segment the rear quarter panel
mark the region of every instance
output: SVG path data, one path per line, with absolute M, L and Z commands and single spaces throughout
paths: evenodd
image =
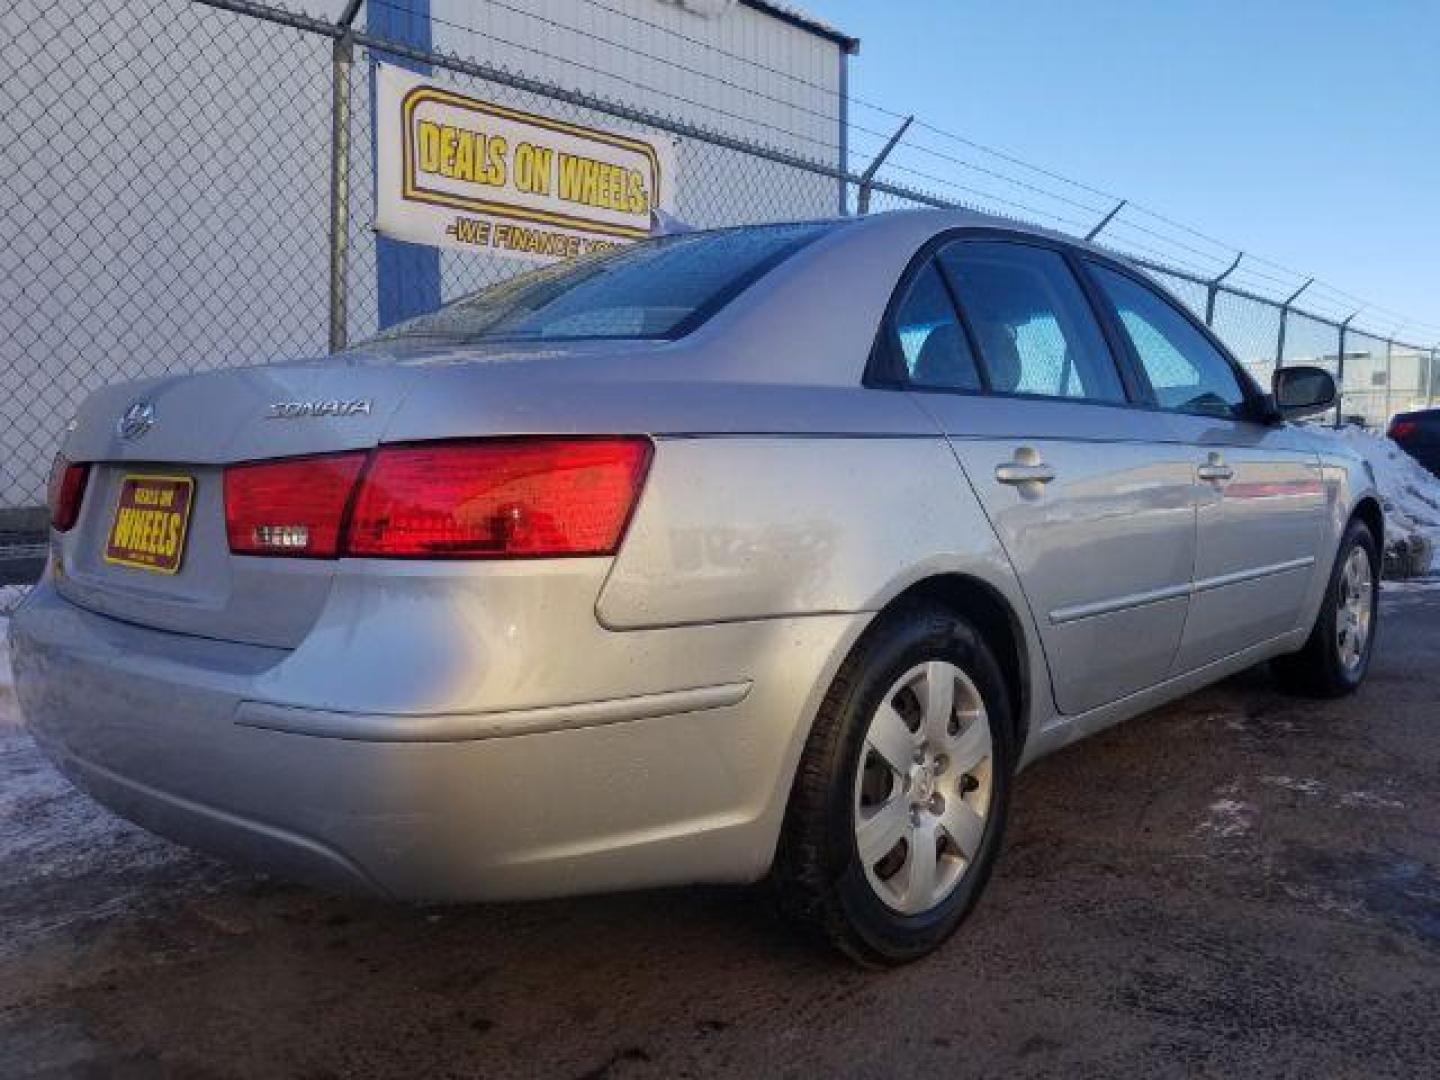
M 705 623 L 820 618 L 830 614 L 876 613 L 914 584 L 938 575 L 961 575 L 989 585 L 1009 606 L 1020 629 L 1028 731 L 1035 731 L 1054 717 L 1049 678 L 1031 614 L 1012 567 L 949 445 L 937 432 L 884 437 L 824 435 L 709 437 L 659 440 L 647 490 L 599 597 L 596 616 L 605 627 L 621 631 Z M 849 637 L 821 668 L 811 703 L 814 707 L 855 639 Z M 808 730 L 812 708 L 798 726 L 791 764 Z M 808 668 L 793 671 L 795 678 L 813 678 L 818 674 Z
M 1013 573 L 945 439 L 936 434 L 884 437 L 812 436 L 749 436 L 660 439 L 644 497 L 600 597 L 597 615 L 612 630 L 878 609 L 913 582 L 938 572 L 970 572 L 995 585 L 1013 585 Z

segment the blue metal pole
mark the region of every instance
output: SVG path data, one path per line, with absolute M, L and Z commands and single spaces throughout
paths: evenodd
M 398 240 L 376 234 L 378 320 L 380 329 L 436 309 L 441 301 L 439 249 L 435 247 Z M 406 6 L 376 3 L 367 7 L 367 29 L 371 35 L 428 52 L 432 49 L 430 0 L 406 0 Z M 430 74 L 430 66 L 410 58 L 381 52 L 376 58 L 424 74 Z M 371 92 L 372 118 L 375 113 L 376 98 L 373 67 Z M 372 123 L 372 157 L 375 153 L 374 136 L 376 125 Z
M 842 174 L 839 180 L 838 203 L 839 214 L 845 217 L 848 213 L 848 182 L 844 174 L 848 173 L 848 67 L 849 53 L 842 47 L 839 51 L 839 99 L 838 166 Z

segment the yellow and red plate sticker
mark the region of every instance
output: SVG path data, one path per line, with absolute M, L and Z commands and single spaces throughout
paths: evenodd
M 104 557 L 107 562 L 160 573 L 173 574 L 178 572 L 184 548 L 194 489 L 194 480 L 189 477 L 147 475 L 128 475 L 123 478 L 114 521 L 106 545 Z

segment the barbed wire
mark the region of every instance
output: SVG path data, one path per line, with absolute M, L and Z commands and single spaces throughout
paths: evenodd
M 1073 229 L 1084 229 L 1084 224 L 1068 217 L 980 189 L 975 188 L 953 179 L 936 175 L 904 164 L 887 162 L 883 171 L 900 173 L 922 179 L 946 189 L 965 192 L 983 199 L 990 205 L 1000 204 L 1004 209 L 1021 212 L 1009 215 L 1019 220 L 1025 220 L 1021 215 L 1033 215 L 1061 222 Z
M 600 0 L 575 0 L 586 7 L 640 26 L 653 33 L 812 92 L 836 103 L 835 111 L 817 109 L 711 71 L 685 63 L 572 23 L 501 0 L 480 0 L 484 4 L 581 38 L 818 120 L 839 125 L 842 113 L 858 107 L 897 121 L 906 119 L 905 113 L 862 96 L 768 64 Z M 1099 217 L 1123 200 L 1120 195 L 918 117 L 912 127 L 1071 190 L 1107 201 L 1101 207 L 992 165 L 921 142 L 902 143 L 896 154 L 921 155 L 992 179 L 1041 198 Z M 1163 246 L 1145 245 L 1148 253 L 1180 262 L 1176 250 L 1216 265 L 1212 274 L 1224 269 L 1242 248 L 1134 199 L 1124 198 L 1124 212 L 1111 221 L 1106 229 L 1139 232 Z M 984 191 L 912 166 L 890 163 L 887 168 L 985 199 L 985 206 L 1013 215 L 1036 214 L 1084 234 L 1092 225 L 995 191 Z M 666 95 L 682 102 L 831 152 L 840 150 L 840 137 L 831 140 L 694 101 L 615 72 L 569 59 L 564 62 L 646 92 Z M 1248 249 L 1232 276 L 1237 284 L 1281 298 L 1312 276 Z M 1342 306 L 1350 305 L 1440 334 L 1440 324 L 1416 319 L 1324 282 L 1313 281 L 1307 291 L 1314 301 Z M 485 27 L 431 14 L 430 22 L 550 59 L 559 58 L 532 45 L 504 39 Z M 845 118 L 849 148 L 859 150 L 857 135 L 883 146 L 892 134 L 859 122 L 850 114 Z M 413 15 L 421 12 L 397 0 L 367 0 L 370 4 Z M 1212 252 L 1196 246 L 1195 241 L 1215 248 Z M 1206 272 L 1190 263 L 1187 270 Z

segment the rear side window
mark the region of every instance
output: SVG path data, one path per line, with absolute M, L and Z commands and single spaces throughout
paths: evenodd
M 955 289 L 961 309 L 975 335 L 991 390 L 998 392 L 1119 403 L 1127 400 L 1119 372 L 1086 298 L 1064 258 L 1051 250 L 1024 244 L 982 241 L 957 241 L 940 250 L 939 261 Z
M 947 287 L 933 261 L 927 262 L 912 279 L 896 311 L 893 321 L 894 347 L 903 359 L 909 380 L 913 385 L 936 388 L 978 390 L 981 384 L 974 356 L 959 322 Z
M 1247 399 L 1236 373 L 1221 352 L 1182 314 L 1160 295 L 1128 276 L 1099 264 L 1089 263 L 1090 270 L 1097 283 L 1113 305 L 1151 385 L 1159 406 L 1169 410 L 1235 419 L 1243 418 L 1247 412 Z
M 419 339 L 463 343 L 498 340 L 555 340 L 676 338 L 692 330 L 752 282 L 835 225 L 814 223 L 758 226 L 675 235 L 642 242 L 522 274 L 390 329 L 375 341 Z

